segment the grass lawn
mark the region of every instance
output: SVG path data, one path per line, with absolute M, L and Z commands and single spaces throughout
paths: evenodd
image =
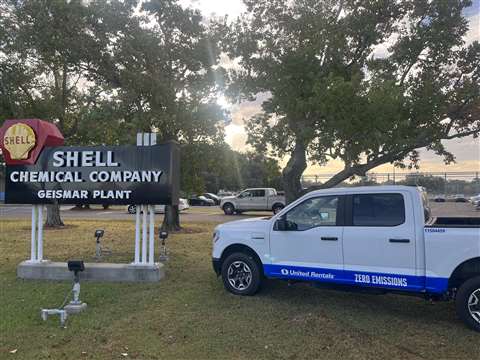
M 166 266 L 166 278 L 158 284 L 138 284 L 82 283 L 81 299 L 88 303 L 87 312 L 69 317 L 67 329 L 60 329 L 58 316 L 43 322 L 38 311 L 43 307 L 58 307 L 71 285 L 66 282 L 17 281 L 15 274 L 16 264 L 29 257 L 30 223 L 25 221 L 0 221 L 0 359 L 263 359 L 370 359 L 374 358 L 397 359 L 480 359 L 480 336 L 465 327 L 455 316 L 452 304 L 445 303 L 431 304 L 417 298 L 391 295 L 383 296 L 364 295 L 322 290 L 303 284 L 289 286 L 281 281 L 268 281 L 260 293 L 253 297 L 239 297 L 227 293 L 211 269 L 211 234 L 214 224 L 183 224 L 193 232 L 171 235 L 169 239 L 170 259 Z M 107 223 L 91 221 L 68 221 L 68 229 L 45 231 L 45 254 L 48 259 L 62 261 L 72 257 L 91 261 L 95 251 L 93 233 L 96 228 L 105 228 L 104 244 L 114 251 L 108 262 L 130 262 L 133 257 L 134 221 L 112 221 Z

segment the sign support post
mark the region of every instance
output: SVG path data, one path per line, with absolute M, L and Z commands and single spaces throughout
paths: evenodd
M 142 264 L 145 264 L 147 261 L 147 210 L 147 206 L 143 205 L 141 206 L 142 212 L 142 252 L 141 254 Z
M 147 265 L 154 266 L 154 227 L 155 221 L 154 222 L 155 205 L 136 205 L 135 244 L 135 248 L 134 265 Z M 151 146 L 156 145 L 156 133 L 137 133 L 137 146 Z M 140 244 L 140 227 L 142 231 L 141 238 L 141 247 Z M 147 236 L 149 244 L 147 248 Z
M 154 265 L 154 205 L 150 205 L 149 208 L 149 246 L 148 261 L 149 265 Z
M 140 207 L 136 205 L 136 218 L 135 237 L 135 247 L 134 264 L 139 264 L 140 262 Z
M 31 230 L 31 253 L 30 262 L 39 262 L 43 261 L 43 217 L 44 205 L 32 205 Z
M 31 256 L 30 261 L 34 263 L 37 259 L 36 240 L 36 218 L 37 206 L 33 204 L 32 208 L 31 227 Z
M 43 262 L 43 211 L 44 205 L 39 205 L 37 206 L 38 212 L 38 226 L 37 235 L 38 239 L 37 246 L 37 261 L 41 262 L 42 260 Z

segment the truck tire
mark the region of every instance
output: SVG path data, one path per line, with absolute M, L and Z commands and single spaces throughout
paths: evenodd
M 249 296 L 254 295 L 260 288 L 262 277 L 261 278 L 260 266 L 254 258 L 247 254 L 239 252 L 229 255 L 223 262 L 221 270 L 222 279 L 226 290 L 236 295 Z
M 282 204 L 274 204 L 272 208 L 273 213 L 276 214 L 284 208 L 284 205 Z
M 128 213 L 131 214 L 135 214 L 136 212 L 136 205 L 129 205 L 127 209 Z
M 477 276 L 468 280 L 461 285 L 456 295 L 456 311 L 459 318 L 463 320 L 467 326 L 480 333 L 480 276 Z
M 232 203 L 227 203 L 223 205 L 223 210 L 226 215 L 233 215 L 235 213 L 235 209 Z

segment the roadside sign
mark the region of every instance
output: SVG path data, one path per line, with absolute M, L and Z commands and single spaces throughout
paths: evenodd
M 2 149 L 6 155 L 5 204 L 116 204 L 120 205 L 133 204 L 177 204 L 179 185 L 179 152 L 178 143 L 172 142 L 150 146 L 110 146 L 78 147 L 56 146 L 64 142 L 59 130 L 52 124 L 36 120 L 7 121 L 0 130 Z

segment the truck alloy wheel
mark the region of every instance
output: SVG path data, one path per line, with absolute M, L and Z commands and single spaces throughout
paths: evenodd
M 480 277 L 475 277 L 466 281 L 459 289 L 456 295 L 456 308 L 458 316 L 470 327 L 475 330 L 480 332 Z
M 233 215 L 234 213 L 234 208 L 232 204 L 228 203 L 223 206 L 224 213 L 227 215 Z
M 468 307 L 470 315 L 480 324 L 480 288 L 476 290 L 470 295 L 468 302 Z
M 127 209 L 128 213 L 131 214 L 135 214 L 136 212 L 136 205 L 129 205 Z
M 261 284 L 261 276 L 259 264 L 249 255 L 245 253 L 234 253 L 230 255 L 223 261 L 221 271 L 222 278 L 225 288 L 230 292 L 237 295 L 252 295 L 257 292 Z
M 250 285 L 252 281 L 252 271 L 246 263 L 242 261 L 236 261 L 229 265 L 227 272 L 227 278 L 231 286 L 235 289 L 241 291 L 247 289 Z
M 275 205 L 272 210 L 273 210 L 273 213 L 276 214 L 282 210 L 283 208 L 283 206 L 281 205 Z

